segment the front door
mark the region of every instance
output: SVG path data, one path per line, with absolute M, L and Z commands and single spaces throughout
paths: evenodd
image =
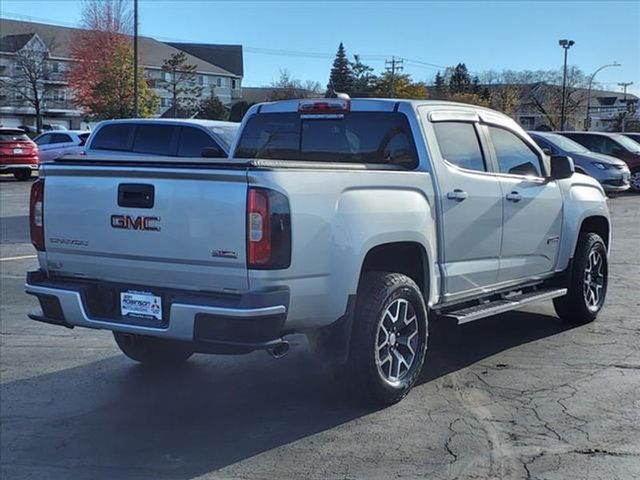
M 545 165 L 539 152 L 527 141 L 511 130 L 495 126 L 487 126 L 496 160 L 502 192 L 504 213 L 500 259 L 499 282 L 527 279 L 550 272 L 554 270 L 559 247 L 563 212 L 563 202 L 557 182 L 548 179 Z
M 445 275 L 444 287 L 445 301 L 456 300 L 481 291 L 495 284 L 498 280 L 500 243 L 502 232 L 502 192 L 496 175 L 491 172 L 480 144 L 476 123 L 468 121 L 439 121 L 433 122 L 440 158 L 434 158 L 433 164 L 437 171 L 441 203 L 443 241 L 441 245 Z M 435 157 L 438 152 L 432 152 Z

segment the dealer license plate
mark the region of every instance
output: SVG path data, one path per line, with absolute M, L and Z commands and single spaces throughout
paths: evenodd
M 121 315 L 145 318 L 154 318 L 158 320 L 162 320 L 162 298 L 153 294 L 148 292 L 131 291 L 121 292 L 120 298 L 121 300 Z

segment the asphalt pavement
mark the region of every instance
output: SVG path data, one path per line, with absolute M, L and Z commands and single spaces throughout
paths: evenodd
M 640 293 L 640 195 L 627 194 L 608 200 L 614 221 L 607 306 L 595 323 L 577 328 L 558 321 L 549 302 L 460 326 L 433 322 L 425 368 L 418 386 L 398 405 L 376 410 L 362 408 L 347 399 L 319 361 L 312 357 L 303 339 L 297 340 L 289 355 L 277 361 L 262 351 L 239 357 L 197 355 L 182 368 L 155 370 L 137 365 L 119 353 L 110 332 L 79 329 L 69 330 L 32 321 L 25 316 L 37 303 L 23 292 L 25 272 L 38 267 L 28 236 L 28 184 L 0 175 L 0 479 L 22 479 L 420 479 L 574 479 L 631 480 L 640 478 Z

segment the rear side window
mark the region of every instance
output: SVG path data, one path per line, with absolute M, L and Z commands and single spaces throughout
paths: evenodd
M 504 129 L 490 126 L 489 130 L 496 155 L 500 172 L 517 175 L 535 176 L 542 177 L 542 171 L 539 157 L 525 142 L 513 133 Z
M 486 171 L 486 166 L 485 162 L 476 130 L 473 124 L 469 123 L 455 122 L 439 122 L 433 124 L 441 154 L 446 161 L 463 169 L 473 170 L 482 172 Z
M 52 134 L 52 138 L 51 143 L 67 143 L 72 141 L 69 135 L 65 134 L 61 134 L 55 133 L 57 134 Z
M 178 144 L 178 151 L 177 155 L 180 157 L 201 157 L 203 149 L 209 147 L 219 147 L 211 137 L 211 136 L 199 129 L 191 127 L 182 127 L 180 137 Z
M 174 134 L 178 128 L 172 125 L 138 124 L 136 128 L 134 141 L 132 151 L 138 153 L 151 154 L 165 156 L 172 156 L 174 151 L 172 147 Z
M 406 168 L 415 168 L 418 163 L 414 142 L 407 119 L 403 114 L 396 112 L 351 112 L 342 114 L 318 115 L 301 115 L 297 113 L 269 113 L 254 115 L 246 124 L 234 157 L 324 162 L 334 162 L 388 164 L 400 165 Z
M 98 150 L 112 150 L 125 151 L 130 149 L 130 137 L 131 131 L 135 126 L 132 124 L 114 124 L 104 126 L 97 132 L 95 137 L 92 141 L 90 148 Z

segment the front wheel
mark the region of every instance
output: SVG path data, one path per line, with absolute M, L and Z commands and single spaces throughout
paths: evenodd
M 584 324 L 595 320 L 605 301 L 608 279 L 608 262 L 606 245 L 600 236 L 592 232 L 580 233 L 574 258 L 572 271 L 569 281 L 567 295 L 554 299 L 554 305 L 556 312 L 561 319 L 571 323 Z
M 405 275 L 396 273 L 370 272 L 363 276 L 359 290 L 349 358 L 349 369 L 358 393 L 366 396 L 366 400 L 381 404 L 392 404 L 401 400 L 415 384 L 421 371 L 426 354 L 427 336 L 427 317 L 425 303 L 420 289 L 412 279 Z
M 640 193 L 640 167 L 639 169 L 635 169 L 631 174 L 630 179 L 630 189 L 635 192 Z
M 114 338 L 119 348 L 125 355 L 131 359 L 144 364 L 155 365 L 168 365 L 181 363 L 189 359 L 194 353 L 193 349 L 190 345 L 185 343 L 152 337 L 118 332 L 113 332 Z

